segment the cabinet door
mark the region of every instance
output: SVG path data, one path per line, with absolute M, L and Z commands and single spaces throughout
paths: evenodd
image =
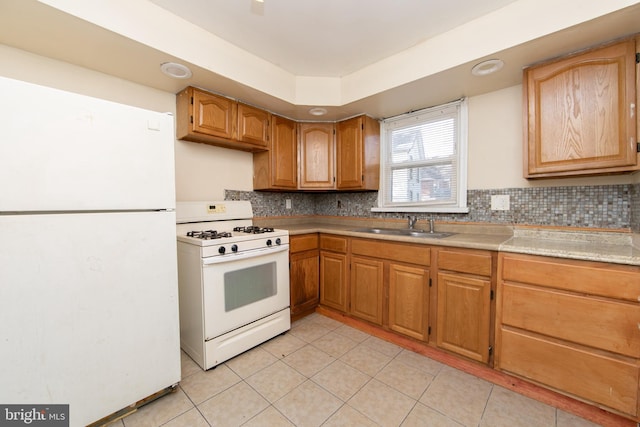
M 330 252 L 322 251 L 320 253 L 320 302 L 324 305 L 339 310 L 343 312 L 347 312 L 347 255 Z
M 496 354 L 497 368 L 554 388 L 617 410 L 635 417 L 637 413 L 638 395 L 638 382 L 640 378 L 640 370 L 636 360 L 613 357 L 605 353 L 588 351 L 583 348 L 578 348 L 554 339 L 515 329 L 508 329 L 503 327 L 499 332 L 501 336 L 501 344 Z
M 427 269 L 399 264 L 390 264 L 389 269 L 389 325 L 390 329 L 425 342 L 428 338 L 428 323 L 429 289 L 428 285 L 429 273 Z
M 291 316 L 293 316 L 311 310 L 316 307 L 319 301 L 319 255 L 318 250 L 313 250 L 291 254 L 290 279 Z
M 336 151 L 336 163 L 337 189 L 357 189 L 362 187 L 364 178 L 363 171 L 363 117 L 358 117 L 338 123 L 337 128 Z
M 206 92 L 193 88 L 193 115 L 191 118 L 193 131 L 212 136 L 226 138 L 230 139 L 234 137 L 234 126 L 236 115 L 236 104 L 233 100 Z
M 278 187 L 283 187 L 295 189 L 297 186 L 297 140 L 296 123 L 291 120 L 276 116 L 273 116 L 272 130 L 271 153 L 272 185 Z
M 636 122 L 633 118 L 636 95 L 635 80 L 635 40 L 631 39 L 550 63 L 525 69 L 524 78 L 525 119 L 528 126 L 525 136 L 525 153 L 528 167 L 524 169 L 526 178 L 618 172 L 637 169 L 638 157 L 636 150 Z
M 487 279 L 481 279 L 457 274 L 439 273 L 437 287 L 438 291 L 437 312 L 437 346 L 449 350 L 478 361 L 487 363 L 489 359 L 490 317 L 490 298 L 491 282 Z
M 351 261 L 350 294 L 350 314 L 381 326 L 382 324 L 383 302 L 383 288 L 384 266 L 382 261 L 371 259 L 352 256 Z
M 270 116 L 268 112 L 242 103 L 238 103 L 238 135 L 237 139 L 242 142 L 253 144 L 261 148 L 267 148 L 269 137 L 269 130 Z
M 271 135 L 268 151 L 262 152 L 254 153 L 253 157 L 254 171 L 254 190 L 265 189 L 289 189 L 293 190 L 297 188 L 297 155 L 296 124 L 294 121 L 274 115 L 271 120 Z
M 300 140 L 299 179 L 299 188 L 304 189 L 335 189 L 334 156 L 334 125 L 331 123 L 301 123 L 299 129 Z

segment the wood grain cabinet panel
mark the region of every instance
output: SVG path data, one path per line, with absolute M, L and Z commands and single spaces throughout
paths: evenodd
M 496 310 L 496 348 L 495 367 L 588 401 L 634 417 L 638 416 L 638 390 L 640 375 L 640 304 L 638 299 L 640 288 L 640 267 L 508 253 L 500 253 L 498 259 L 498 282 Z
M 393 263 L 389 267 L 389 328 L 395 331 L 422 341 L 428 341 L 429 287 L 429 269 Z
M 347 253 L 348 249 L 348 239 L 344 237 L 340 236 L 324 234 L 320 234 L 319 238 L 320 254 L 320 303 L 324 305 L 346 313 L 348 309 L 348 272 L 349 262 Z
M 197 88 L 189 86 L 176 95 L 176 139 L 209 144 L 239 150 L 256 152 L 267 150 L 267 144 L 269 137 L 270 114 L 266 111 L 240 103 L 232 99 Z
M 266 149 L 270 138 L 269 129 L 270 131 L 270 115 L 267 111 L 238 102 L 238 141 L 249 143 L 260 148 Z
M 495 254 L 489 251 L 451 248 L 440 248 L 437 252 L 437 275 L 436 342 L 439 347 L 483 363 L 490 363 L 491 356 L 490 349 L 492 345 L 492 289 L 495 282 Z
M 378 121 L 363 115 L 337 123 L 336 152 L 336 164 L 337 190 L 379 190 L 379 169 L 380 161 L 379 154 L 380 126 Z
M 335 189 L 335 153 L 334 134 L 335 125 L 332 123 L 299 123 L 299 189 L 320 190 Z
M 193 99 L 192 130 L 202 134 L 232 139 L 235 131 L 236 107 L 235 102 L 231 99 L 216 95 L 197 89 L 193 89 L 191 95 Z
M 347 255 L 325 251 L 320 251 L 320 303 L 343 312 L 347 312 L 347 270 L 348 266 Z
M 382 261 L 354 256 L 352 256 L 350 262 L 350 268 L 351 272 L 350 281 L 350 296 L 349 313 L 355 316 L 378 325 L 382 325 L 383 313 L 383 282 L 384 266 Z
M 318 235 L 314 233 L 312 234 L 290 236 L 290 295 L 291 315 L 294 317 L 311 311 L 319 304 L 319 279 L 320 275 L 319 264 Z
M 501 266 L 499 270 L 504 281 L 523 283 L 573 292 L 584 293 L 591 295 L 624 300 L 632 302 L 638 302 L 640 297 L 640 280 L 637 267 L 585 261 L 574 262 L 570 260 L 548 257 L 521 255 L 503 253 L 500 258 Z
M 502 332 L 502 345 L 500 351 L 500 369 L 513 373 L 525 378 L 597 403 L 633 416 L 637 416 L 637 407 L 639 372 L 637 361 L 611 357 L 605 354 L 589 351 L 558 341 L 551 340 L 522 331 L 505 328 Z
M 397 261 L 412 264 L 429 266 L 431 261 L 431 247 L 421 244 L 399 243 L 370 239 L 357 239 L 353 238 L 351 242 L 351 252 L 354 254 L 378 258 L 383 258 L 389 261 Z
M 601 299 L 549 289 L 544 289 L 508 283 L 503 283 L 502 324 L 520 328 L 541 334 L 631 357 L 640 357 L 640 332 L 637 327 L 640 320 L 640 305 L 620 301 Z
M 632 38 L 550 62 L 526 68 L 523 75 L 525 135 L 525 177 L 532 178 L 624 172 L 638 170 L 635 109 L 636 99 L 636 40 Z
M 326 234 L 320 234 L 320 248 L 324 250 L 335 251 L 335 252 L 346 253 L 348 246 L 348 242 L 347 238 L 339 236 Z
M 268 145 L 268 151 L 254 153 L 253 157 L 254 173 L 253 182 L 254 190 L 293 190 L 297 189 L 298 164 L 297 159 L 297 125 L 294 121 L 278 116 L 272 115 L 271 120 L 271 135 Z
M 489 359 L 490 317 L 490 299 L 491 283 L 489 279 L 471 277 L 457 274 L 438 273 L 437 331 L 437 345 L 442 348 L 453 351 L 471 359 L 486 363 Z

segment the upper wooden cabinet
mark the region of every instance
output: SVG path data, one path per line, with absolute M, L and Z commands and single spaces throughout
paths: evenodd
M 311 190 L 324 190 L 336 188 L 334 166 L 334 141 L 335 125 L 332 123 L 299 123 L 299 188 Z
M 299 148 L 299 188 L 305 190 L 377 190 L 379 186 L 379 122 L 367 116 L 360 116 L 334 124 L 330 123 L 300 123 L 299 137 L 300 141 Z
M 271 136 L 269 142 L 268 151 L 254 153 L 253 157 L 254 167 L 253 185 L 255 190 L 293 190 L 297 189 L 297 177 L 298 173 L 297 152 L 297 125 L 294 121 L 281 117 L 273 115 L 271 121 Z
M 248 143 L 260 148 L 267 149 L 269 139 L 270 119 L 270 114 L 266 111 L 244 104 L 238 102 L 238 134 L 237 139 L 242 142 Z
M 379 186 L 380 142 L 379 143 L 380 129 L 379 122 L 367 116 L 361 116 L 339 122 L 337 126 L 336 153 L 336 172 L 338 189 L 361 190 L 377 190 Z
M 360 191 L 377 190 L 379 186 L 379 141 L 380 127 L 378 121 L 363 115 L 337 123 L 325 122 L 298 122 L 272 114 L 267 111 L 194 87 L 187 87 L 177 95 L 177 139 L 203 143 L 241 150 L 254 152 L 254 189 L 287 191 L 298 190 L 337 190 Z
M 219 95 L 214 94 L 194 87 L 188 87 L 176 95 L 176 119 L 177 139 L 214 145 L 246 151 L 262 151 L 267 149 L 269 135 L 270 113 Z
M 639 166 L 636 135 L 637 121 L 635 108 L 636 102 L 636 38 L 631 38 L 554 61 L 526 68 L 523 76 L 525 177 L 532 178 L 619 173 L 637 170 Z

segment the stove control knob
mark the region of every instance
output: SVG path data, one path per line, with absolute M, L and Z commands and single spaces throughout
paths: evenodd
M 266 241 L 266 245 L 270 247 L 271 245 L 272 247 L 272 243 L 271 239 L 269 239 Z
M 220 254 L 224 254 L 226 252 L 226 248 L 224 246 L 220 246 L 222 247 L 219 247 L 218 251 Z
M 276 240 L 276 244 L 278 245 L 282 245 L 280 244 L 282 243 L 280 238 L 277 238 Z
M 235 244 L 233 244 L 231 248 L 231 249 L 234 253 L 238 252 L 238 246 Z

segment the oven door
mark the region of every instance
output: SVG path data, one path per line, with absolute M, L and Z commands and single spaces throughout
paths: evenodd
M 203 277 L 205 341 L 209 340 L 289 307 L 289 244 L 276 247 L 266 248 L 221 256 L 203 258 Z

